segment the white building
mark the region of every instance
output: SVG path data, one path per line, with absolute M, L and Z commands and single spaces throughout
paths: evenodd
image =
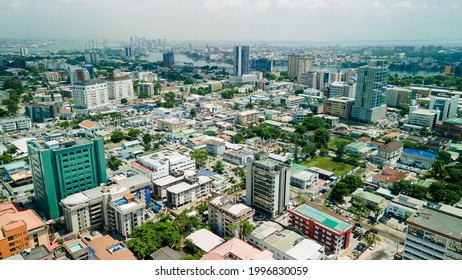
M 252 222 L 254 214 L 253 209 L 244 204 L 236 202 L 236 198 L 232 196 L 219 196 L 210 201 L 208 205 L 208 223 L 213 231 L 220 236 L 229 236 L 233 237 L 237 236 L 238 232 L 236 229 L 231 229 L 230 224 L 234 225 L 239 226 L 241 222 L 245 220 L 251 222 Z
M 222 155 L 225 151 L 226 147 L 224 142 L 215 139 L 211 139 L 206 141 L 206 147 L 205 149 L 210 155 L 215 156 Z
M 334 97 L 345 97 L 354 98 L 355 96 L 356 89 L 356 85 L 345 82 L 334 82 L 329 84 L 329 88 L 328 95 L 329 98 Z
M 250 156 L 250 155 L 238 152 L 239 151 L 229 150 L 225 151 L 223 154 L 223 160 L 232 164 L 239 166 L 244 166 L 246 163 L 246 158 Z
M 149 176 L 153 180 L 155 180 L 166 176 L 172 173 L 179 173 L 183 172 L 187 170 L 195 170 L 195 160 L 188 156 L 179 153 L 174 151 L 167 150 L 163 150 L 148 155 L 142 156 L 137 158 L 137 161 L 133 163 L 134 167 Z
M 85 81 L 77 82 L 71 87 L 72 91 L 72 95 L 75 103 L 74 107 L 78 109 L 92 109 L 104 106 L 110 105 L 109 100 L 108 91 L 108 87 L 106 82 L 101 80 L 87 80 Z
M 430 101 L 429 109 L 432 110 L 438 110 L 440 111 L 439 120 L 443 121 L 449 118 L 453 118 L 457 117 L 458 105 L 459 99 L 459 95 L 454 95 L 456 96 L 431 96 Z
M 144 72 L 139 72 L 138 74 L 138 78 L 139 82 L 144 83 L 152 83 L 158 80 L 158 75 L 155 73 L 148 71 Z
M 319 177 L 317 173 L 315 173 L 307 171 L 301 171 L 291 175 L 290 180 L 291 185 L 301 189 L 306 189 L 315 184 L 318 184 L 319 180 Z
M 280 225 L 271 221 L 267 221 L 257 227 L 247 238 L 248 242 L 261 250 L 268 250 L 272 252 L 274 259 L 279 260 L 325 260 L 325 247 L 311 239 L 307 239 L 301 235 L 293 231 L 285 229 Z
M 387 206 L 384 213 L 392 214 L 395 216 L 405 219 L 409 218 L 422 208 L 427 202 L 420 200 L 404 195 L 400 194 L 393 199 Z
M 3 133 L 22 130 L 30 130 L 31 128 L 31 119 L 27 117 L 20 117 L 16 118 L 2 119 L 0 121 L 0 132 Z
M 157 129 L 169 132 L 174 133 L 180 132 L 187 129 L 187 125 L 185 120 L 178 119 L 174 118 L 169 118 L 165 119 L 157 119 Z
M 117 77 L 104 79 L 107 83 L 108 92 L 109 100 L 110 100 L 117 104 L 121 102 L 121 99 L 133 100 L 135 97 L 133 86 L 133 80 L 128 76 L 121 76 Z
M 424 127 L 431 129 L 435 126 L 436 122 L 440 119 L 440 111 L 438 110 L 432 110 L 420 108 L 417 106 L 410 106 L 410 108 L 408 118 L 408 124 L 418 126 L 423 128 Z
M 210 177 L 202 176 L 197 176 L 193 175 L 195 176 L 186 177 L 184 182 L 174 185 L 166 189 L 167 193 L 167 202 L 176 207 L 177 207 L 193 202 L 210 195 L 212 187 L 212 180 Z

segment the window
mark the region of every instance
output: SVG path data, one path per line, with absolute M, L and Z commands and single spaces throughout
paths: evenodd
M 8 239 L 8 241 L 10 241 L 14 239 L 14 237 L 13 236 L 9 236 Z

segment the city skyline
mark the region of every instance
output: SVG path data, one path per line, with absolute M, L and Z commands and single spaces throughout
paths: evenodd
M 112 1 L 56 0 L 45 6 L 35 0 L 9 0 L 0 2 L 0 32 L 4 38 L 57 38 L 64 39 L 87 38 L 102 38 L 110 40 L 125 40 L 134 33 L 142 37 L 165 38 L 172 40 L 212 40 L 327 41 L 426 40 L 462 40 L 462 32 L 449 28 L 462 24 L 462 9 L 456 1 L 448 0 L 440 1 L 436 4 L 431 1 L 394 1 L 390 0 L 372 1 L 365 0 L 355 1 L 331 0 L 327 1 L 307 0 L 292 1 L 280 0 L 262 0 L 250 2 L 238 0 L 217 1 L 213 0 L 138 1 L 134 4 L 122 0 Z M 15 23 L 15 28 L 6 28 L 11 22 Z M 29 24 L 29 18 L 34 18 L 34 25 Z M 305 28 L 316 24 L 319 28 Z

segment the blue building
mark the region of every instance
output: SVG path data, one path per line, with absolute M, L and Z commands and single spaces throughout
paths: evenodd
M 438 157 L 438 155 L 434 153 L 428 152 L 423 150 L 411 149 L 408 149 L 404 150 L 400 158 L 401 163 L 406 165 L 413 166 L 423 169 L 431 169 L 433 164 L 436 160 Z

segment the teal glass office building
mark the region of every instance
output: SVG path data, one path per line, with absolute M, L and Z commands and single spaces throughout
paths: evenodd
M 56 219 L 61 216 L 62 210 L 59 205 L 60 201 L 70 195 L 86 190 L 94 188 L 103 183 L 107 183 L 106 163 L 104 153 L 104 143 L 102 139 L 80 139 L 63 139 L 59 141 L 51 141 L 45 142 L 39 140 L 28 142 L 28 151 L 31 169 L 33 177 L 36 201 L 39 207 L 45 214 L 47 218 Z

